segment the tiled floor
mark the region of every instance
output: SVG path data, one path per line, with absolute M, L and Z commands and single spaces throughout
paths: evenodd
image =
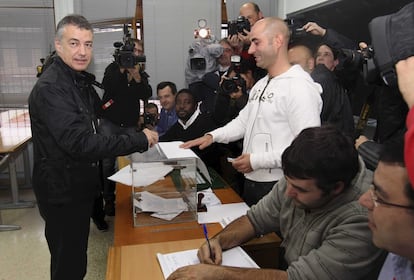
M 50 263 L 50 257 L 46 241 L 44 235 L 44 223 L 39 214 L 37 207 L 31 208 L 0 210 L 1 217 L 4 224 L 10 224 L 22 226 L 20 230 L 0 232 L 0 280 L 45 280 L 50 279 L 49 267 Z M 88 260 L 87 274 L 84 280 L 101 280 L 105 279 L 107 255 L 108 248 L 113 244 L 113 217 L 105 217 L 111 229 L 107 232 L 100 232 L 92 222 L 89 239 Z M 27 200 L 34 200 L 32 189 L 20 190 L 20 199 Z M 0 202 L 10 201 L 10 190 L 0 189 Z

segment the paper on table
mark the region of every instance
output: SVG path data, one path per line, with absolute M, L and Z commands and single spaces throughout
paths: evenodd
M 245 214 L 249 208 L 247 204 L 243 202 L 239 203 L 233 203 L 217 205 L 208 207 L 206 212 L 198 212 L 198 224 L 211 223 L 221 223 L 223 220 L 232 221 Z
M 196 158 L 197 162 L 197 167 L 207 180 L 211 183 L 212 183 L 212 181 L 207 168 L 203 161 L 190 149 L 185 149 L 178 147 L 184 142 L 180 141 L 173 141 L 169 142 L 160 142 L 157 144 L 159 148 L 168 159 L 174 159 L 187 158 L 191 157 Z
M 177 252 L 164 254 L 158 253 L 157 258 L 160 264 L 161 269 L 164 275 L 164 278 L 167 279 L 170 275 L 173 272 L 177 269 L 184 266 L 201 263 L 200 262 L 197 256 L 197 249 L 193 249 L 191 250 L 181 251 Z M 247 254 L 241 247 L 234 247 L 234 248 L 227 250 L 223 252 L 223 258 L 222 265 L 227 266 L 239 267 L 254 268 L 260 268 Z
M 182 212 L 187 210 L 187 205 L 182 198 L 170 198 L 166 199 L 147 191 L 143 191 L 138 194 L 141 194 L 139 202 L 134 198 L 134 206 L 138 207 L 144 212 L 156 212 L 162 214 L 166 214 Z
M 164 178 L 167 174 L 173 170 L 173 166 L 166 165 L 161 162 L 139 163 L 133 162 L 133 169 L 134 171 L 131 177 L 131 169 L 130 165 L 126 166 L 108 178 L 109 179 L 116 182 L 119 182 L 125 185 L 132 186 L 132 182 L 134 186 L 147 186 L 159 180 Z

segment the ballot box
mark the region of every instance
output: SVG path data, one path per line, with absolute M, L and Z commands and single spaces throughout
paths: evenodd
M 161 148 L 158 145 L 143 153 L 134 153 L 129 156 L 130 164 L 127 168 L 131 179 L 132 214 L 135 227 L 157 225 L 163 224 L 188 222 L 197 220 L 197 201 L 196 197 L 197 189 L 197 157 L 191 150 L 185 151 L 185 154 L 178 154 L 174 153 L 170 155 L 163 150 L 175 148 L 170 146 Z

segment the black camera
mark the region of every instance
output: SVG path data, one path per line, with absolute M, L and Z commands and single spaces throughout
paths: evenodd
M 304 38 L 307 34 L 303 27 L 301 26 L 303 26 L 302 22 L 298 21 L 297 19 L 291 18 L 286 18 L 284 20 L 288 27 L 290 34 L 290 43 L 294 43 L 298 40 Z
M 243 30 L 251 31 L 250 30 L 250 22 L 243 16 L 238 16 L 236 20 L 230 21 L 228 23 L 228 34 L 229 36 L 239 34 L 237 33 L 242 33 L 243 35 L 247 35 Z
M 115 51 L 113 55 L 116 63 L 121 67 L 126 68 L 132 68 L 139 63 L 146 63 L 146 56 L 135 56 L 134 51 L 135 44 L 131 37 L 130 33 L 129 33 L 127 25 L 124 25 L 124 33 L 123 42 L 114 42 Z
M 370 46 L 362 50 L 342 49 L 339 50 L 339 55 L 343 63 L 343 68 L 350 70 L 361 70 L 363 74 L 364 80 L 368 83 L 373 84 L 378 82 L 379 73 L 375 65 L 374 60 L 374 49 Z
M 144 125 L 148 125 L 155 126 L 156 122 L 156 116 L 152 114 L 145 113 L 143 114 L 144 120 Z
M 230 94 L 239 91 L 239 86 L 244 94 L 246 91 L 246 81 L 241 77 L 240 72 L 241 57 L 237 55 L 233 55 L 235 56 L 231 56 L 231 62 L 232 64 L 227 73 L 228 76 L 233 71 L 237 74 L 233 77 L 226 77 L 222 82 L 220 85 L 220 89 L 223 93 L 228 94 Z

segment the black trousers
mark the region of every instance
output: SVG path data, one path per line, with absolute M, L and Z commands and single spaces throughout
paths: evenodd
M 242 197 L 245 202 L 248 206 L 251 206 L 255 204 L 264 196 L 271 191 L 273 187 L 277 182 L 278 181 L 264 182 L 259 182 L 250 180 L 246 178 L 244 182 L 243 195 Z
M 83 279 L 86 273 L 87 263 L 87 252 L 90 221 L 93 203 L 93 198 L 86 201 L 58 205 L 41 202 L 38 202 L 39 211 L 45 222 L 45 234 L 51 256 L 51 280 L 74 280 Z

